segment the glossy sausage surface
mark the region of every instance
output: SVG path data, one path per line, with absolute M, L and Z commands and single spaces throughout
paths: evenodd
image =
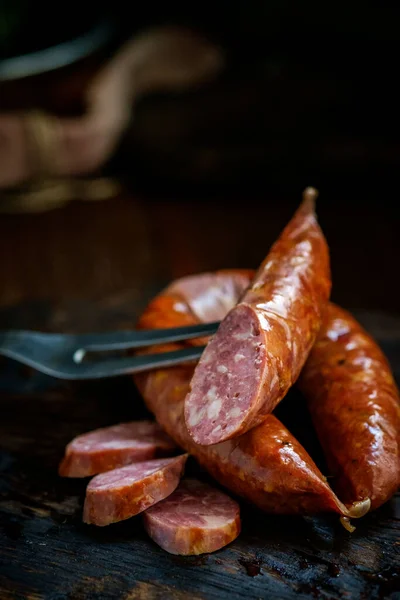
M 329 510 L 348 517 L 349 512 L 333 493 L 326 480 L 306 451 L 281 422 L 273 414 L 267 415 L 265 421 L 239 437 L 211 446 L 203 446 L 195 443 L 186 428 L 184 417 L 184 403 L 195 367 L 187 365 L 137 374 L 135 380 L 147 404 L 159 423 L 178 445 L 194 456 L 211 475 L 224 486 L 268 512 L 287 514 L 310 514 Z M 251 271 L 247 272 L 247 281 L 242 278 L 243 272 L 230 271 L 198 276 L 198 288 L 194 299 L 193 278 L 179 280 L 149 304 L 139 322 L 139 327 L 171 327 L 200 321 L 195 315 L 196 300 L 203 298 L 200 309 L 203 320 L 221 319 L 229 308 L 227 304 L 221 305 L 218 300 L 221 296 L 216 290 L 216 286 L 210 285 L 210 278 L 220 285 L 222 279 L 229 285 L 228 280 L 242 281 L 236 288 L 237 297 L 231 296 L 230 304 L 234 306 L 241 292 L 250 281 Z M 355 506 L 351 511 L 354 516 L 360 516 L 369 506 Z M 170 345 L 157 350 L 173 349 L 179 345 Z M 188 282 L 189 290 L 185 289 Z
M 328 304 L 320 332 L 299 380 L 299 386 L 307 399 L 310 412 L 333 477 L 332 484 L 342 500 L 347 503 L 370 497 L 372 508 L 377 508 L 394 494 L 400 482 L 400 411 L 398 391 L 386 358 L 376 343 L 348 312 L 333 304 Z
M 331 287 L 329 257 L 327 243 L 317 222 L 314 210 L 315 190 L 306 189 L 303 202 L 272 248 L 237 304 L 226 315 L 217 332 L 207 346 L 195 370 L 190 391 L 185 400 L 185 420 L 189 432 L 195 442 L 202 445 L 210 445 L 236 437 L 261 423 L 286 394 L 298 377 L 317 335 L 321 322 L 322 312 L 328 301 Z

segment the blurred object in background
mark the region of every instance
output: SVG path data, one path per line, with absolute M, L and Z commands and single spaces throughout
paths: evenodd
M 358 0 L 322 5 L 314 0 L 301 3 L 285 0 L 279 3 L 254 0 L 245 4 L 238 0 L 182 6 L 175 1 L 163 6 L 151 2 L 129 8 L 120 0 L 110 5 L 71 2 L 64 8 L 47 8 L 41 1 L 32 6 L 25 0 L 8 0 L 2 4 L 8 25 L 0 32 L 1 48 L 8 48 L 7 58 L 16 53 L 42 51 L 52 45 L 69 44 L 68 40 L 92 40 L 92 49 L 86 48 L 88 56 L 56 71 L 0 84 L 0 187 L 5 188 L 42 177 L 67 177 L 98 172 L 99 168 L 133 181 L 135 189 L 176 194 L 181 188 L 186 193 L 194 187 L 201 193 L 252 189 L 254 194 L 260 185 L 291 194 L 311 182 L 318 186 L 335 185 L 338 191 L 346 184 L 369 193 L 393 185 L 400 162 L 400 128 L 397 116 L 398 96 L 396 79 L 399 30 L 400 4 L 392 1 L 364 4 Z M 222 69 L 222 50 L 227 57 L 223 76 L 214 78 Z M 200 88 L 195 84 L 210 80 L 210 84 Z
M 388 191 L 396 184 L 400 160 L 400 123 L 398 117 L 397 57 L 400 39 L 400 2 L 351 2 L 319 3 L 312 1 L 298 3 L 284 0 L 280 2 L 223 3 L 225 14 L 219 4 L 209 16 L 208 28 L 219 38 L 227 54 L 227 70 L 213 85 L 195 93 L 172 98 L 165 95 L 145 98 L 137 108 L 135 127 L 129 130 L 120 160 L 125 161 L 120 172 L 128 173 L 143 191 L 151 185 L 159 191 L 170 190 L 174 194 L 180 186 L 184 194 L 195 188 L 203 193 L 224 193 L 238 190 L 256 192 L 260 186 L 274 192 L 293 193 L 311 182 L 320 187 L 343 191 L 344 186 L 352 188 L 350 194 L 362 195 Z
M 40 298 L 55 304 L 86 301 L 88 316 L 99 299 L 123 297 L 123 305 L 137 307 L 173 278 L 204 270 L 257 265 L 297 205 L 302 189 L 307 185 L 319 186 L 318 214 L 331 248 L 335 300 L 347 307 L 400 311 L 392 258 L 400 255 L 398 230 L 400 203 L 396 203 L 400 154 L 397 81 L 400 3 L 337 2 L 333 4 L 228 0 L 188 4 L 147 2 L 128 5 L 119 0 L 108 3 L 71 2 L 48 8 L 44 1 L 2 0 L 0 11 L 23 8 L 0 34 L 3 61 L 15 56 L 89 38 L 105 22 L 111 34 L 68 65 L 34 75 L 0 82 L 0 212 L 44 212 L 46 214 L 0 215 L 0 307 L 19 306 L 16 322 L 6 309 L 3 324 L 32 327 L 36 320 L 24 321 L 28 306 Z M 110 202 L 78 202 L 111 198 Z
M 0 108 L 4 111 L 0 115 L 0 188 L 20 187 L 19 191 L 13 191 L 0 206 L 3 211 L 41 210 L 51 206 L 60 206 L 74 196 L 74 186 L 53 179 L 85 175 L 97 172 L 113 153 L 120 137 L 129 124 L 134 105 L 142 95 L 160 91 L 180 91 L 200 84 L 212 78 L 223 66 L 222 52 L 209 41 L 192 31 L 181 27 L 162 26 L 139 32 L 114 50 L 106 62 L 103 56 L 96 56 L 86 74 L 86 64 L 81 65 L 84 77 L 80 83 L 81 111 L 74 115 L 78 102 L 75 78 L 67 71 L 50 79 L 47 85 L 33 76 L 40 72 L 40 57 L 45 71 L 54 57 L 54 68 L 67 65 L 67 56 L 82 58 L 79 49 L 83 46 L 87 52 L 98 50 L 100 42 L 106 43 L 112 30 L 111 25 L 103 26 L 73 42 L 65 42 L 52 49 L 43 50 L 24 58 L 9 58 L 0 63 Z M 60 106 L 60 88 L 68 90 L 64 104 Z M 28 102 L 21 103 L 21 90 L 28 89 Z M 14 66 L 14 75 L 22 74 L 26 76 L 32 67 L 31 77 L 20 80 L 12 75 Z M 91 188 L 80 185 L 80 197 Z M 96 41 L 92 48 L 88 42 Z M 89 193 L 89 199 L 93 199 L 93 194 Z
M 93 15 L 93 9 L 87 4 L 73 0 L 64 8 L 56 5 L 45 5 L 39 1 L 33 4 L 27 0 L 2 0 L 0 8 L 0 81 L 9 81 L 44 73 L 72 64 L 106 46 L 116 36 L 117 24 L 108 11 L 100 8 Z

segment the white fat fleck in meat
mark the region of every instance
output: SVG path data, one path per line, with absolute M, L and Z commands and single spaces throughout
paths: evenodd
M 233 336 L 234 339 L 239 341 L 246 340 L 251 336 L 251 332 L 249 331 L 247 332 L 238 333 L 234 335 Z
M 202 364 L 205 365 L 212 363 L 214 359 L 213 353 L 211 352 L 205 352 L 202 357 L 201 360 Z
M 205 415 L 206 407 L 201 407 L 203 408 L 198 409 L 194 406 L 191 410 L 189 416 L 188 423 L 190 427 L 194 427 L 198 425 Z
M 230 418 L 236 418 L 240 416 L 241 414 L 241 409 L 238 407 L 233 407 L 228 413 Z
M 216 386 L 212 386 L 209 390 L 206 395 L 206 399 L 210 401 L 211 402 L 216 401 L 214 400 L 218 399 L 217 390 Z
M 245 355 L 241 354 L 242 353 L 237 353 L 236 355 L 235 353 L 234 360 L 236 363 L 246 358 Z
M 205 396 L 210 403 L 207 409 L 207 416 L 210 420 L 216 418 L 219 414 L 222 406 L 222 402 L 221 398 L 217 394 L 217 388 L 214 386 L 212 386 Z
M 228 368 L 224 365 L 218 365 L 217 370 L 220 373 L 224 374 L 228 372 Z
M 207 411 L 207 415 L 209 419 L 213 419 L 217 417 L 221 411 L 222 403 L 221 399 L 217 399 L 209 405 Z

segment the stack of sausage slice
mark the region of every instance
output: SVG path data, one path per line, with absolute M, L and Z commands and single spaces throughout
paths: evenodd
M 287 514 L 310 514 L 327 511 L 338 513 L 344 525 L 350 529 L 349 517 L 357 518 L 387 501 L 396 491 L 400 478 L 400 412 L 398 391 L 386 359 L 377 345 L 348 312 L 329 302 L 331 284 L 328 247 L 314 213 L 315 190 L 306 189 L 303 202 L 256 273 L 244 270 L 223 271 L 184 278 L 173 283 L 151 302 L 140 319 L 138 326 L 147 329 L 178 326 L 221 319 L 221 325 L 207 346 L 197 366 L 188 365 L 156 370 L 134 376 L 137 385 L 158 423 L 177 445 L 193 456 L 222 485 L 268 512 Z M 155 541 L 170 552 L 185 553 L 209 552 L 234 539 L 240 530 L 238 506 L 220 492 L 202 491 L 201 484 L 188 481 L 175 491 L 186 456 L 158 461 L 151 473 L 127 466 L 97 477 L 89 484 L 84 513 L 86 521 L 106 524 L 148 508 L 144 516 L 146 528 Z M 332 489 L 307 452 L 272 412 L 296 381 L 305 397 L 334 482 Z M 71 443 L 59 471 L 64 475 L 83 476 L 119 467 L 136 459 L 131 445 L 125 461 L 114 448 L 99 458 L 87 458 L 97 448 L 89 442 L 76 452 L 76 442 Z M 139 479 L 152 478 L 158 472 L 161 481 L 171 475 L 176 484 L 160 485 L 166 493 L 150 493 L 155 502 L 133 498 Z M 126 488 L 125 476 L 129 478 L 129 492 L 122 509 L 99 509 L 102 499 L 118 497 L 126 491 L 110 492 L 117 485 L 119 490 Z M 179 348 L 186 344 L 205 344 L 205 339 L 149 349 L 150 352 Z M 210 539 L 209 547 L 200 540 Z
M 149 534 L 161 547 L 174 554 L 198 554 L 217 550 L 234 540 L 240 532 L 240 509 L 238 504 L 224 493 L 198 481 L 188 479 L 181 481 L 188 454 L 165 457 L 166 454 L 175 454 L 178 448 L 156 422 L 138 421 L 103 428 L 78 436 L 68 444 L 59 469 L 60 475 L 67 477 L 84 477 L 95 475 L 87 485 L 83 514 L 83 522 L 99 526 L 104 526 L 130 518 L 143 512 L 145 527 Z

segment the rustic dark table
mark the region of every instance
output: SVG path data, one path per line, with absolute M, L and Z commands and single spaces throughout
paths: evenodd
M 80 522 L 85 482 L 58 478 L 57 467 L 65 445 L 75 434 L 100 426 L 147 415 L 130 379 L 81 384 L 61 383 L 4 360 L 0 362 L 0 599 L 73 600 L 92 598 L 153 599 L 325 598 L 373 599 L 400 598 L 400 495 L 361 521 L 351 536 L 332 517 L 298 518 L 269 516 L 243 505 L 243 533 L 232 545 L 214 554 L 187 558 L 168 555 L 147 538 L 138 518 L 102 529 L 85 526 Z M 193 272 L 232 266 L 256 266 L 295 207 L 296 198 L 223 200 L 138 198 L 127 192 L 116 199 L 96 204 L 76 203 L 42 215 L 0 216 L 0 328 L 33 328 L 63 331 L 84 331 L 131 327 L 147 300 L 170 279 Z M 380 198 L 368 205 L 338 197 L 325 200 L 323 192 L 318 212 L 332 250 L 333 298 L 355 312 L 382 344 L 400 381 L 400 326 L 398 278 L 393 277 L 400 248 L 397 210 L 385 206 Z M 308 428 L 300 397 L 292 395 L 282 409 L 305 444 L 319 452 Z

